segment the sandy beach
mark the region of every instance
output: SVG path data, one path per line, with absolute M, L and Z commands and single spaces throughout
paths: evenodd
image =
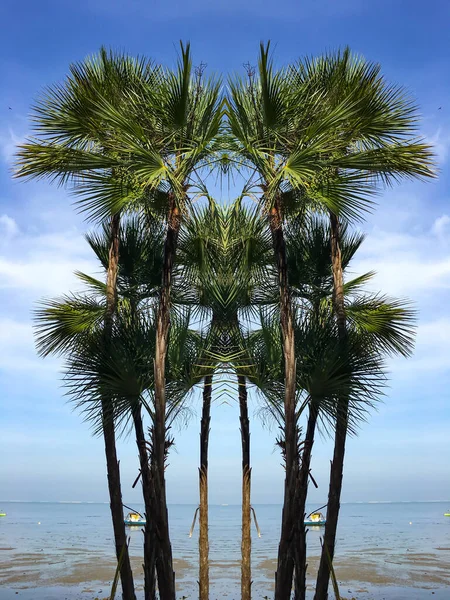
M 447 598 L 450 585 L 450 548 L 446 548 L 448 559 L 443 562 L 441 554 L 420 553 L 393 554 L 377 548 L 365 553 L 364 557 L 355 557 L 336 560 L 336 571 L 342 596 L 349 599 L 364 600 L 409 600 L 429 598 Z M 2 547 L 2 568 L 0 574 L 1 600 L 18 597 L 24 600 L 42 600 L 65 599 L 70 600 L 104 598 L 108 596 L 115 568 L 114 561 L 103 559 L 86 561 L 82 550 L 67 549 L 67 553 L 55 561 L 55 556 L 42 553 L 29 553 L 6 557 L 11 548 Z M 211 561 L 212 598 L 227 598 L 231 600 L 239 600 L 238 564 L 233 561 Z M 276 567 L 275 559 L 267 558 L 254 566 L 253 574 L 254 578 L 253 590 L 255 599 L 271 598 L 273 590 L 271 580 Z M 196 565 L 184 560 L 177 559 L 175 565 L 179 598 L 195 598 L 197 590 L 195 577 Z M 139 557 L 134 556 L 133 561 L 138 593 L 142 593 L 142 569 Z M 317 569 L 319 557 L 310 557 L 308 571 L 309 587 L 312 591 L 313 576 Z

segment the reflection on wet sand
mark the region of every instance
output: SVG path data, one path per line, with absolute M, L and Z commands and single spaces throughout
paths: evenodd
M 400 554 L 396 553 L 382 552 L 378 549 L 371 551 L 365 551 L 364 554 L 336 558 L 335 563 L 336 576 L 341 584 L 365 583 L 371 585 L 380 585 L 384 586 L 397 585 L 424 587 L 430 586 L 439 587 L 450 587 L 450 552 L 447 559 L 443 559 L 441 554 L 410 553 Z M 276 560 L 268 559 L 260 562 L 256 567 L 257 572 L 264 572 L 267 579 L 272 579 L 276 568 Z M 312 581 L 316 574 L 320 557 L 308 557 L 308 568 L 307 577 Z
M 411 552 L 395 553 L 386 549 L 375 548 L 364 552 L 363 556 L 350 554 L 336 559 L 336 573 L 340 584 L 346 588 L 352 586 L 352 593 L 365 597 L 373 586 L 398 586 L 435 589 L 450 587 L 450 551 L 447 547 L 448 557 L 442 558 L 443 547 L 438 547 L 440 554 Z M 41 552 L 17 554 L 8 553 L 3 556 L 0 583 L 3 588 L 28 589 L 49 586 L 83 586 L 83 592 L 87 594 L 101 585 L 107 590 L 114 576 L 115 562 L 100 556 L 92 556 L 90 561 L 86 560 L 86 553 L 82 549 L 72 548 L 58 556 Z M 231 598 L 238 597 L 240 561 L 213 561 L 211 563 L 211 580 L 214 596 Z M 254 592 L 262 597 L 272 595 L 274 573 L 276 569 L 276 560 L 268 557 L 255 561 L 253 566 Z M 197 592 L 197 567 L 195 563 L 182 559 L 176 559 L 175 564 L 178 592 L 190 597 Z M 138 590 L 142 588 L 142 558 L 136 556 L 132 559 Z M 308 559 L 308 581 L 310 590 L 318 565 L 319 556 L 315 556 Z

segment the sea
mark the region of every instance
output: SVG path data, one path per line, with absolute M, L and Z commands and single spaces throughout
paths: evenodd
M 0 600 L 14 598 L 43 600 L 106 597 L 114 574 L 114 551 L 109 504 L 68 502 L 50 503 L 0 502 L 0 507 L 8 516 L 0 518 Z M 342 503 L 336 551 L 336 572 L 343 597 L 361 599 L 411 600 L 425 598 L 450 599 L 450 518 L 443 515 L 450 507 L 450 503 L 412 503 Z M 209 528 L 212 598 L 226 597 L 230 600 L 239 596 L 241 507 L 237 505 L 210 505 L 209 510 Z M 254 505 L 261 536 L 252 525 L 252 560 L 254 598 L 271 597 L 280 529 L 281 505 Z M 172 546 L 180 598 L 195 598 L 198 562 L 198 520 L 191 538 L 189 535 L 196 507 L 192 505 L 170 505 L 169 510 Z M 311 590 L 320 551 L 323 528 L 311 527 L 307 535 L 310 570 L 308 582 Z M 140 528 L 128 528 L 130 554 L 137 565 L 142 563 L 143 536 Z M 142 582 L 137 574 L 138 589 L 142 589 Z M 143 506 L 132 506 L 142 512 Z M 308 511 L 318 507 L 310 505 Z

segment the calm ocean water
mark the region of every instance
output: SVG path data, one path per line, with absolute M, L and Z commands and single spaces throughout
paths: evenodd
M 338 559 L 350 563 L 364 558 L 382 570 L 399 564 L 403 580 L 413 577 L 421 563 L 421 557 L 429 561 L 427 573 L 447 569 L 450 557 L 450 519 L 443 516 L 450 504 L 434 503 L 382 503 L 376 504 L 342 504 L 337 551 Z M 109 509 L 108 504 L 68 503 L 9 503 L 0 501 L 0 508 L 7 512 L 7 517 L 0 519 L 0 561 L 3 566 L 11 565 L 25 556 L 36 556 L 43 553 L 46 558 L 39 563 L 40 571 L 55 569 L 59 558 L 65 557 L 65 569 L 70 569 L 70 560 L 100 561 L 113 558 L 113 543 Z M 210 551 L 212 578 L 225 580 L 230 577 L 237 582 L 239 575 L 240 541 L 240 505 L 221 506 L 213 505 L 210 509 Z M 276 558 L 281 512 L 281 505 L 254 505 L 262 534 L 260 539 L 253 528 L 253 561 L 256 581 L 271 583 L 271 561 Z M 198 524 L 191 539 L 188 535 L 195 509 L 195 505 L 170 505 L 169 510 L 174 558 L 186 561 L 189 580 L 195 581 L 197 575 L 197 554 Z M 308 534 L 308 553 L 312 559 L 319 555 L 322 529 L 313 527 Z M 131 555 L 137 557 L 142 555 L 142 532 L 133 527 L 129 530 Z M 21 571 L 25 582 L 27 564 L 21 561 Z M 418 559 L 404 562 L 405 555 Z M 0 572 L 0 586 L 5 584 L 2 579 L 3 568 Z M 5 580 L 10 586 L 13 579 Z M 262 564 L 267 567 L 258 570 Z M 442 581 L 436 588 L 442 588 Z M 310 511 L 318 507 L 310 506 Z

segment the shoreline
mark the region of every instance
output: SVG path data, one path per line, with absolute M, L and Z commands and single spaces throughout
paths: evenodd
M 362 556 L 354 553 L 336 559 L 335 569 L 342 597 L 351 600 L 421 600 L 427 598 L 439 600 L 447 598 L 450 585 L 450 548 L 438 547 L 439 552 L 446 551 L 446 560 L 442 560 L 442 555 L 415 552 L 395 553 L 376 547 Z M 14 597 L 24 600 L 87 600 L 102 599 L 108 596 L 115 570 L 115 561 L 102 556 L 96 556 L 87 561 L 82 551 L 66 552 L 59 556 L 42 552 L 10 554 L 12 547 L 1 547 L 1 552 L 9 555 L 2 557 L 0 580 L 2 600 L 9 600 Z M 223 598 L 239 600 L 239 561 L 211 561 L 211 600 Z M 276 567 L 276 559 L 268 557 L 256 560 L 253 565 L 253 599 L 258 600 L 273 596 L 273 577 Z M 177 582 L 178 598 L 195 598 L 198 592 L 196 563 L 183 559 L 174 559 Z M 142 557 L 131 556 L 137 594 L 143 594 Z M 313 556 L 308 559 L 307 588 L 311 595 L 319 557 Z
M 70 585 L 66 586 L 22 587 L 2 588 L 1 593 L 2 600 L 108 600 L 109 590 L 106 586 L 100 585 Z M 371 585 L 373 586 L 357 586 L 340 588 L 341 600 L 448 600 L 448 589 L 408 587 Z M 239 584 L 233 587 L 229 586 L 218 588 L 212 584 L 211 589 L 210 600 L 219 600 L 225 598 L 229 600 L 240 600 L 240 593 Z M 177 600 L 195 600 L 198 596 L 198 587 L 190 587 L 177 590 Z M 270 600 L 274 597 L 272 591 L 252 587 L 252 600 Z M 143 586 L 136 586 L 136 592 L 137 600 L 143 600 Z M 313 590 L 309 587 L 307 591 L 307 600 L 313 600 Z M 116 598 L 120 597 L 119 593 Z

